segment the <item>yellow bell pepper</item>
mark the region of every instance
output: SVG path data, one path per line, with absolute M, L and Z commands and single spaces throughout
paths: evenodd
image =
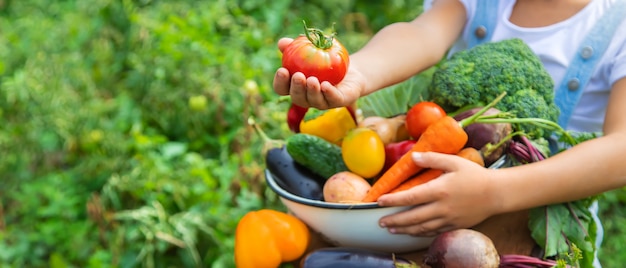
M 317 136 L 335 144 L 340 145 L 343 138 L 347 133 L 349 131 L 357 126 L 355 121 L 347 107 L 340 107 L 336 108 L 332 108 L 327 110 L 322 110 L 311 108 L 308 110 L 304 118 L 300 123 L 300 132 Z
M 294 216 L 283 212 L 269 209 L 261 209 L 261 210 L 249 212 L 240 219 L 236 228 L 235 239 L 235 259 L 236 267 L 241 268 L 277 268 L 284 262 L 294 261 L 303 256 L 309 243 L 310 235 L 307 226 L 300 220 Z

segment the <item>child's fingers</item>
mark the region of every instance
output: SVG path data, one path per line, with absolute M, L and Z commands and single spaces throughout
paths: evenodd
M 293 42 L 293 40 L 292 38 L 288 38 L 284 37 L 286 38 L 280 38 L 277 43 L 278 47 L 281 52 L 283 52 L 286 47 L 292 42 Z
M 412 152 L 411 156 L 413 160 L 417 165 L 425 168 L 429 168 L 442 170 L 446 172 L 457 170 L 458 168 L 465 159 L 455 155 L 449 154 L 440 153 L 432 152 Z

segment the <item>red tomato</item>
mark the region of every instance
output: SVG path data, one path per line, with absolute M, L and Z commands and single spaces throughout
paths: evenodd
M 315 76 L 320 82 L 327 81 L 334 85 L 338 84 L 344 77 L 347 71 L 349 64 L 349 53 L 341 43 L 333 36 L 326 36 L 321 30 L 313 28 L 305 28 L 306 34 L 298 37 L 283 50 L 282 66 L 289 70 L 290 74 L 297 72 L 301 72 L 307 77 Z
M 413 105 L 409 111 L 407 112 L 405 124 L 410 136 L 417 140 L 430 124 L 447 115 L 443 108 L 434 102 L 422 101 Z

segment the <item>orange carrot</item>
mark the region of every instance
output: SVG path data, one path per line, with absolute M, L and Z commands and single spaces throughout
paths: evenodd
M 463 149 L 457 153 L 457 156 L 464 158 L 471 161 L 484 167 L 485 165 L 484 158 L 479 150 L 476 149 L 471 147 L 468 147 Z
M 437 178 L 443 174 L 443 170 L 435 169 L 426 169 L 413 177 L 406 180 L 398 186 L 389 193 L 394 193 L 410 189 L 411 188 L 428 182 Z
M 428 169 L 419 173 L 415 176 L 405 181 L 390 192 L 395 193 L 401 191 L 409 189 L 415 186 L 423 184 L 436 178 L 443 174 L 443 170 L 433 169 Z M 482 166 L 484 166 L 484 159 L 479 151 L 471 147 L 468 147 L 463 149 L 456 155 L 469 160 Z
M 380 177 L 372 186 L 363 200 L 363 202 L 374 202 L 382 195 L 388 193 L 407 179 L 422 170 L 423 168 L 415 164 L 411 158 L 411 152 L 435 152 L 452 154 L 456 154 L 463 148 L 467 141 L 468 137 L 462 126 L 453 117 L 445 116 L 428 126 L 428 127 L 413 146 L 410 151 L 405 154 Z
M 429 152 L 429 151 L 441 153 L 456 154 L 462 149 L 468 140 L 468 135 L 463 128 L 472 123 L 486 111 L 497 104 L 507 93 L 504 92 L 478 112 L 471 116 L 459 122 L 450 116 L 446 116 L 430 124 L 409 152 L 405 154 L 380 177 L 372 186 L 363 200 L 363 202 L 375 202 L 381 196 L 389 192 L 406 180 L 425 168 L 416 165 L 411 158 L 412 152 Z

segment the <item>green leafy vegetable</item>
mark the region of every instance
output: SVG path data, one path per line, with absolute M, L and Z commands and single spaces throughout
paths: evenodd
M 571 202 L 549 205 L 531 209 L 529 217 L 529 228 L 533 238 L 544 251 L 544 257 L 549 257 L 554 256 L 562 262 L 566 262 L 571 265 L 582 268 L 593 267 L 593 263 L 597 249 L 595 245 L 597 234 L 597 225 L 593 218 L 589 207 L 598 197 L 594 196 Z M 573 146 L 580 143 L 597 137 L 599 133 L 581 133 L 568 131 L 568 132 L 563 131 L 559 137 L 559 141 L 570 146 Z
M 529 226 L 532 236 L 544 250 L 546 256 L 556 256 L 562 259 L 568 259 L 570 264 L 579 267 L 593 267 L 594 253 L 596 249 L 594 244 L 596 236 L 597 227 L 588 208 L 589 199 L 580 201 L 558 204 L 531 209 L 530 215 Z M 577 253 L 572 249 L 573 245 L 580 250 L 581 258 L 570 258 Z
M 458 52 L 442 62 L 434 73 L 428 91 L 432 101 L 442 106 L 448 113 L 469 107 L 480 106 L 490 101 L 504 91 L 508 95 L 494 108 L 514 114 L 517 118 L 540 118 L 556 122 L 560 111 L 554 102 L 554 82 L 536 54 L 520 39 L 514 38 L 495 42 L 491 42 Z M 521 127 L 530 138 L 547 137 L 551 134 L 537 125 L 526 124 Z

